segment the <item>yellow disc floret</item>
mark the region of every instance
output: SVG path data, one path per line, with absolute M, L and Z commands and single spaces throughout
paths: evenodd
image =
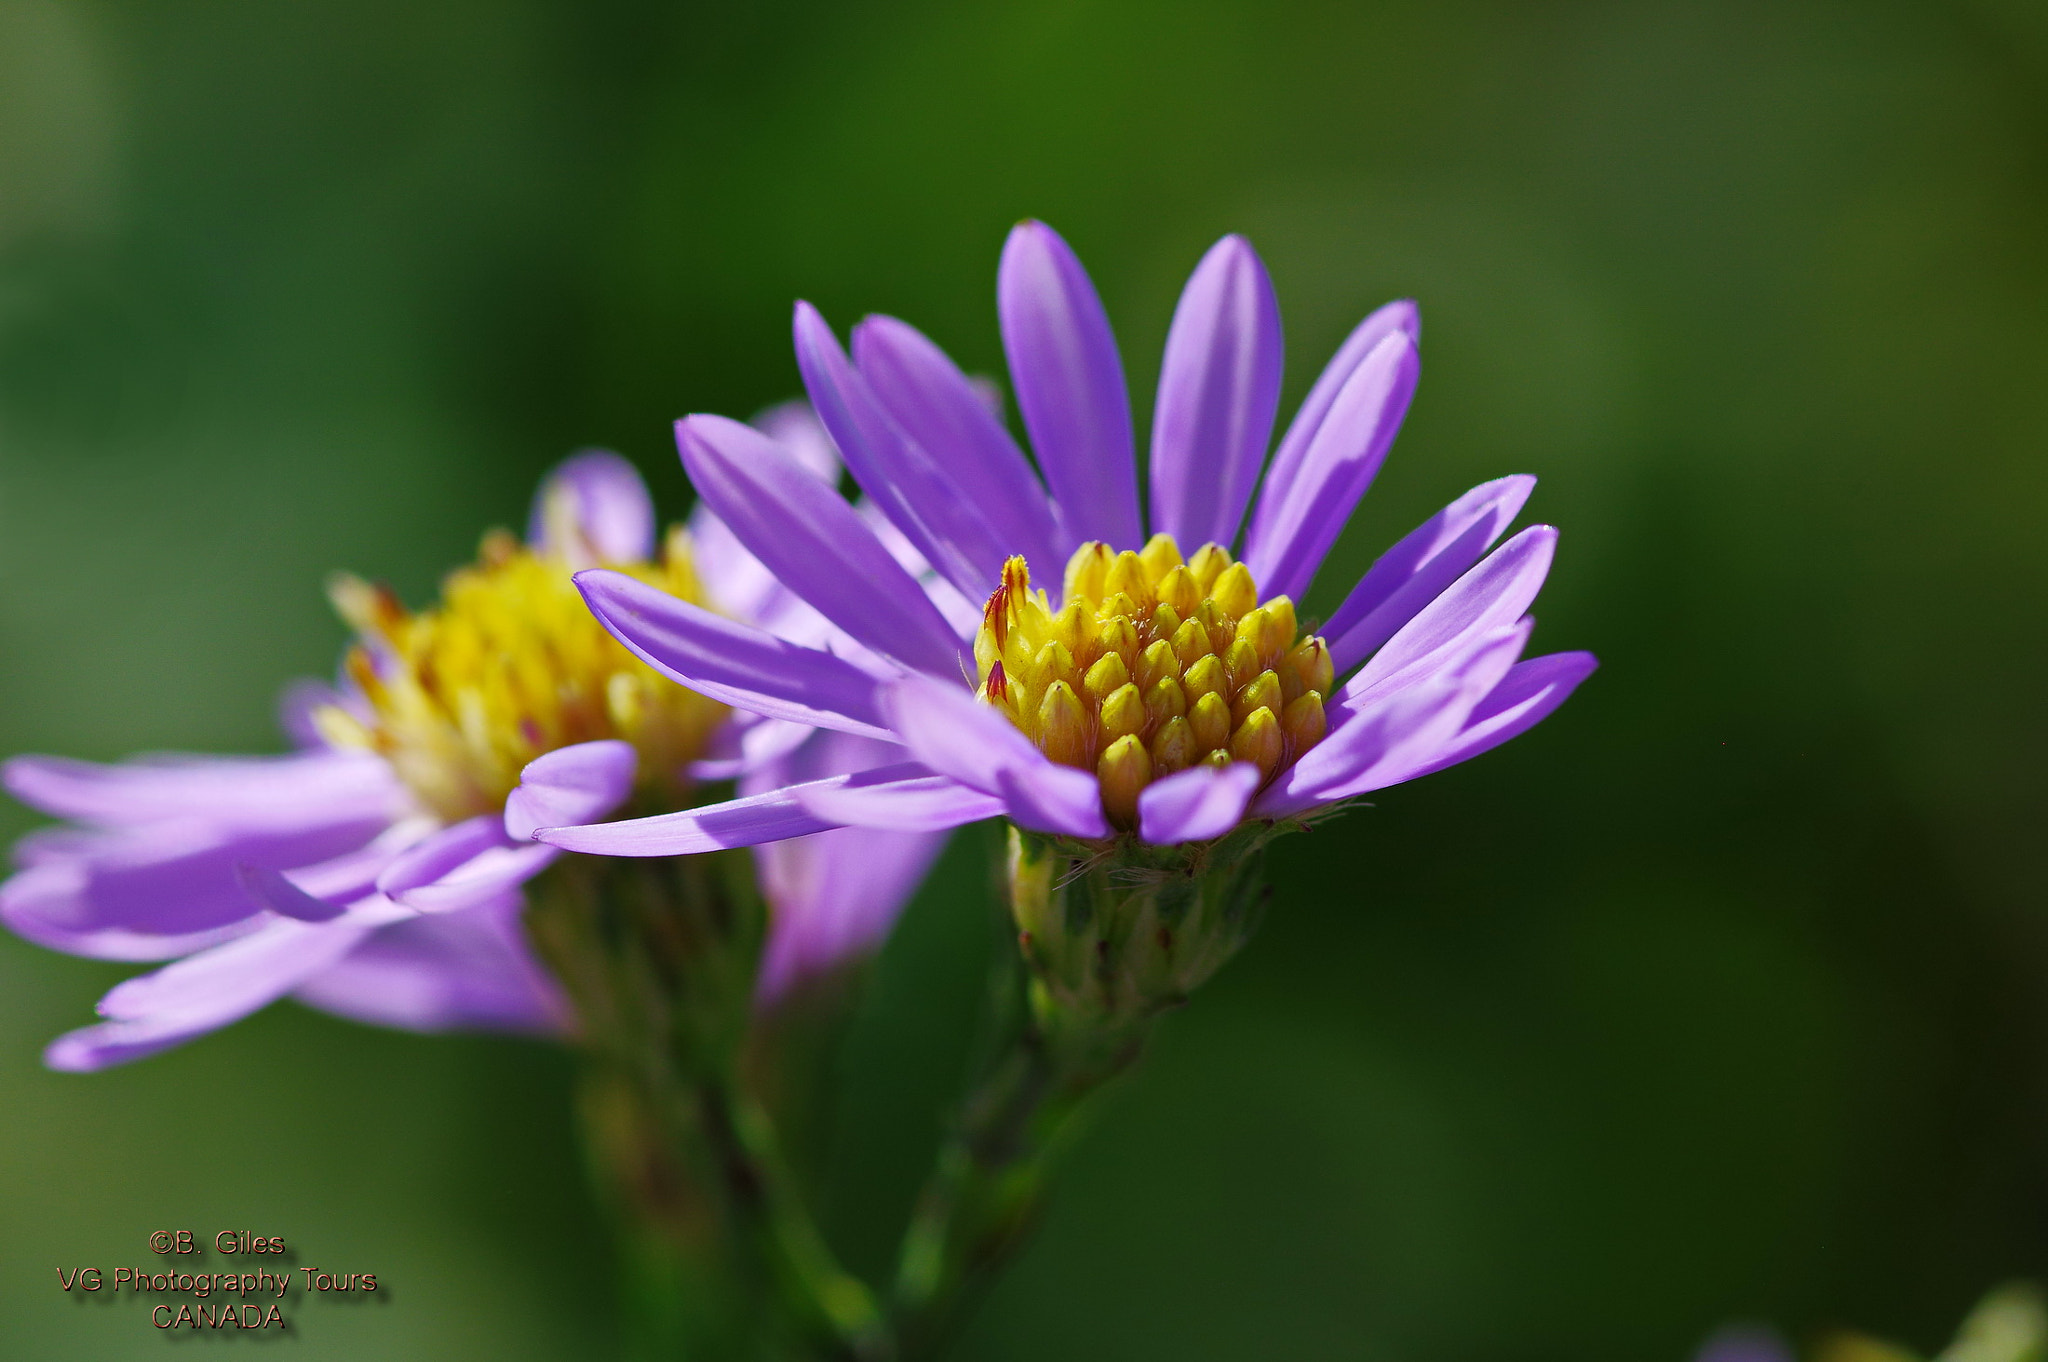
M 1325 735 L 1324 699 L 1334 682 L 1330 653 L 1322 637 L 1300 637 L 1294 604 L 1286 595 L 1260 602 L 1250 571 L 1213 542 L 1185 560 L 1172 537 L 1160 534 L 1138 551 L 1115 552 L 1099 541 L 1083 545 L 1067 564 L 1061 602 L 1056 608 L 1043 589 L 1033 590 L 1026 560 L 1012 557 L 987 604 L 975 647 L 981 694 L 1056 761 L 1098 773 L 1106 813 L 1121 828 L 1135 825 L 1137 796 L 1150 781 L 1200 763 L 1249 762 L 1270 779 Z
M 330 584 L 330 597 L 361 640 L 347 654 L 346 668 L 365 701 L 367 713 L 331 705 L 315 717 L 328 740 L 382 754 L 428 810 L 450 821 L 499 810 L 527 763 L 556 748 L 597 739 L 624 739 L 638 749 L 640 788 L 655 792 L 681 784 L 681 766 L 698 755 L 727 709 L 656 674 L 604 631 L 573 586 L 569 562 L 531 549 L 503 530 L 485 536 L 477 562 L 449 575 L 437 606 L 410 613 L 388 589 L 343 575 Z M 607 565 L 687 600 L 704 603 L 684 533 L 672 529 L 659 561 Z

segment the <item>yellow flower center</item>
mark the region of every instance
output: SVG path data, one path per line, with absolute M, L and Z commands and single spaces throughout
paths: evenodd
M 980 693 L 1055 761 L 1098 772 L 1109 819 L 1122 828 L 1135 825 L 1137 796 L 1150 781 L 1200 763 L 1250 762 L 1269 778 L 1325 736 L 1324 700 L 1334 680 L 1330 652 L 1320 636 L 1300 637 L 1293 601 L 1282 595 L 1261 603 L 1249 570 L 1212 542 L 1184 560 L 1172 536 L 1159 534 L 1137 552 L 1114 553 L 1102 542 L 1085 543 L 1067 563 L 1062 605 L 1055 610 L 1043 590 L 1031 589 L 1029 565 L 1019 556 L 1007 561 L 1001 586 L 990 596 L 975 644 Z
M 427 809 L 450 821 L 499 810 L 526 764 L 550 750 L 595 739 L 624 739 L 638 750 L 640 788 L 649 792 L 672 791 L 684 782 L 681 766 L 698 755 L 727 709 L 658 675 L 605 633 L 572 584 L 570 563 L 534 552 L 505 531 L 485 536 L 476 562 L 449 575 L 437 606 L 410 613 L 388 589 L 343 575 L 329 586 L 336 608 L 361 639 L 347 654 L 346 667 L 369 707 L 367 716 L 333 705 L 315 715 L 322 732 L 333 743 L 370 749 L 384 756 Z M 659 562 L 610 565 L 681 598 L 703 604 L 686 536 L 672 529 Z

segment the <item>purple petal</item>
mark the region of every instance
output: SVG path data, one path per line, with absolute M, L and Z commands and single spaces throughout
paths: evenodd
M 1100 786 L 1093 773 L 1054 764 L 1009 722 L 961 688 L 926 677 L 907 677 L 882 689 L 882 706 L 896 733 L 914 758 L 933 770 L 982 793 L 1001 796 L 1013 821 L 1031 829 L 1086 837 L 1107 836 L 1109 831 L 1100 808 Z
M 603 739 L 553 750 L 524 767 L 519 784 L 507 799 L 503 816 L 504 835 L 515 841 L 528 841 L 537 828 L 595 821 L 613 811 L 631 791 L 637 767 L 637 755 L 631 743 Z
M 541 829 L 534 834 L 539 840 L 569 851 L 632 857 L 685 855 L 733 847 L 748 846 L 835 829 L 843 824 L 811 814 L 801 802 L 808 789 L 846 783 L 851 776 L 838 776 L 672 813 L 604 824 Z M 924 774 L 911 763 L 866 773 L 875 780 L 890 779 L 883 772 Z
M 121 1021 L 181 1018 L 217 1027 L 277 998 L 348 950 L 375 928 L 412 915 L 410 911 L 386 900 L 373 898 L 328 922 L 309 923 L 286 918 L 274 919 L 257 932 L 116 985 L 101 1001 L 97 1010 L 107 1019 Z
M 964 500 L 979 509 L 1002 543 L 1004 555 L 1021 554 L 1045 577 L 1062 569 L 1072 546 L 1064 544 L 1044 492 L 1024 455 L 980 391 L 933 342 L 908 324 L 887 316 L 868 316 L 853 330 L 852 343 L 856 366 L 896 423 L 937 462 Z
M 48 815 L 104 825 L 122 825 L 161 819 L 204 819 L 221 825 L 272 828 L 295 824 L 333 824 L 358 820 L 387 820 L 401 808 L 405 794 L 385 761 L 366 753 L 321 750 L 278 757 L 227 758 L 184 755 L 142 758 L 112 765 L 41 756 L 15 757 L 0 767 L 0 780 L 14 797 Z
M 875 702 L 875 679 L 858 667 L 828 653 L 796 645 L 757 628 L 729 620 L 618 572 L 579 573 L 574 581 L 595 617 L 617 640 L 654 669 L 696 692 L 753 713 L 806 725 L 879 736 L 885 734 Z
M 1014 391 L 1037 458 L 1064 521 L 1077 538 L 1102 540 L 1114 546 L 1135 548 L 1142 540 L 1128 394 L 1117 348 L 1104 309 L 1083 267 L 1065 242 L 1045 224 L 1027 220 L 1011 231 L 1000 260 L 998 284 L 999 319 Z
M 774 763 L 817 734 L 820 730 L 805 724 L 747 714 L 737 715 L 714 733 L 706 748 L 706 756 L 686 764 L 685 771 L 691 780 L 707 783 L 734 779 Z
M 315 897 L 277 871 L 258 866 L 244 864 L 237 867 L 237 876 L 244 889 L 255 903 L 275 914 L 309 923 L 325 922 L 341 916 L 346 910 L 346 906 Z
M 1005 813 L 1001 797 L 977 791 L 946 776 L 928 774 L 879 779 L 871 772 L 862 772 L 841 785 L 811 790 L 798 797 L 809 812 L 844 827 L 902 832 L 935 832 Z
M 111 927 L 72 928 L 21 908 L 12 895 L 0 895 L 0 918 L 17 936 L 48 949 L 86 958 L 140 963 L 171 960 L 229 941 L 256 928 L 260 921 L 254 914 L 215 928 L 193 932 L 166 934 Z M 41 867 L 18 874 L 8 886 L 50 876 L 63 881 L 63 887 L 48 894 L 32 887 L 21 894 L 24 903 L 74 893 L 84 874 L 75 864 Z
M 1336 674 L 1343 676 L 1386 641 L 1486 552 L 1519 512 L 1536 483 L 1534 477 L 1514 475 L 1483 484 L 1466 493 L 1402 539 L 1377 560 L 1320 632 L 1328 641 Z
M 1473 640 L 1520 618 L 1538 593 L 1554 556 L 1557 530 L 1540 524 L 1524 530 L 1463 575 L 1405 624 L 1337 693 L 1337 706 L 1357 709 L 1468 650 Z
M 1597 659 L 1588 652 L 1567 652 L 1547 655 L 1517 663 L 1472 714 L 1446 748 L 1420 765 L 1415 776 L 1429 774 L 1475 757 L 1523 733 L 1557 709 L 1597 667 Z
M 749 423 L 782 446 L 823 485 L 836 487 L 842 467 L 839 451 L 809 402 L 795 398 L 769 408 L 757 414 Z
M 527 541 L 542 552 L 565 559 L 575 568 L 651 560 L 654 554 L 656 527 L 654 508 L 642 478 L 633 465 L 617 453 L 590 449 L 563 462 L 544 480 L 532 506 Z
M 288 684 L 278 699 L 277 714 L 280 727 L 300 752 L 329 752 L 327 741 L 320 731 L 314 715 L 323 708 L 342 706 L 345 702 L 340 693 L 327 683 L 307 678 L 302 678 Z
M 1258 802 L 1259 812 L 1278 817 L 1317 804 L 1337 801 L 1410 779 L 1462 729 L 1475 709 L 1503 679 L 1526 644 L 1533 622 L 1525 619 L 1470 640 L 1464 652 L 1398 689 L 1387 691 L 1338 720 L 1328 735 L 1271 785 Z
M 911 667 L 951 676 L 959 671 L 962 654 L 959 640 L 916 583 L 877 542 L 856 513 L 836 492 L 819 484 L 775 444 L 746 426 L 714 416 L 691 416 L 676 428 L 683 462 L 699 492 L 746 547 L 786 585 L 858 641 Z
M 1009 819 L 1020 827 L 1039 832 L 1089 839 L 1107 838 L 1112 832 L 1102 811 L 1100 784 L 1095 774 L 1048 761 L 1035 765 L 1021 765 L 1001 771 L 997 782 Z
M 1419 347 L 1420 319 L 1417 307 L 1411 300 L 1397 300 L 1374 311 L 1354 329 L 1324 369 L 1294 417 L 1275 452 L 1267 476 L 1268 486 L 1296 481 L 1307 449 L 1351 375 L 1386 337 L 1400 331 Z
M 1285 594 L 1299 600 L 1386 457 L 1412 397 L 1420 370 L 1417 353 L 1407 333 L 1397 330 L 1387 335 L 1351 373 L 1300 459 L 1288 469 L 1275 468 L 1269 476 L 1252 519 L 1243 558 L 1264 595 Z
M 994 590 L 1011 547 L 984 515 L 985 504 L 963 493 L 953 479 L 951 468 L 967 456 L 960 451 L 923 449 L 892 419 L 863 376 L 853 367 L 822 317 L 809 304 L 797 304 L 794 329 L 798 364 L 821 420 L 832 433 L 858 485 L 906 535 L 939 575 L 973 598 Z
M 793 985 L 879 948 L 945 842 L 944 834 L 847 828 L 756 847 L 761 886 L 771 905 L 772 920 L 756 986 L 757 1001 L 770 1006 Z
M 532 956 L 520 924 L 521 899 L 509 895 L 466 911 L 411 918 L 377 929 L 344 957 L 300 985 L 293 994 L 301 1002 L 359 1022 L 421 1032 L 489 1030 L 548 1034 L 566 1029 L 569 1006 Z
M 208 931 L 248 917 L 255 909 L 236 879 L 236 865 L 246 863 L 280 869 L 313 865 L 360 850 L 384 829 L 382 819 L 306 829 L 234 830 L 199 821 L 165 819 L 117 832 L 70 832 L 61 842 L 68 850 L 39 858 L 37 865 L 0 886 L 0 916 L 31 937 L 37 934 L 22 923 L 35 918 L 61 933 L 87 935 L 110 929 L 174 936 Z
M 1720 1331 L 1706 1342 L 1695 1356 L 1694 1362 L 1795 1362 L 1795 1354 L 1777 1335 L 1768 1330 L 1751 1327 L 1738 1326 Z
M 484 814 L 454 825 L 430 837 L 395 860 L 376 882 L 380 893 L 418 912 L 445 912 L 474 907 L 495 898 L 531 879 L 555 859 L 555 849 L 530 843 L 514 844 L 506 837 L 504 816 Z
M 1155 845 L 1213 840 L 1236 827 L 1262 780 L 1258 767 L 1245 763 L 1235 763 L 1227 767 L 1196 766 L 1159 779 L 1145 788 L 1138 800 L 1139 829 L 1142 840 Z
M 1281 384 L 1283 345 L 1278 305 L 1264 266 L 1248 242 L 1236 235 L 1224 237 L 1204 256 L 1186 285 L 1167 336 L 1152 433 L 1151 502 L 1153 529 L 1172 534 L 1189 551 L 1206 542 L 1232 545 L 1256 484 L 1272 430 Z

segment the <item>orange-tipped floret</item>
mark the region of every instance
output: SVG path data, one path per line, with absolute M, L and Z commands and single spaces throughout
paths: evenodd
M 1055 761 L 1097 771 L 1106 812 L 1118 828 L 1135 827 L 1137 797 L 1149 782 L 1200 763 L 1251 762 L 1269 779 L 1324 737 L 1324 702 L 1334 682 L 1328 647 L 1319 636 L 1301 637 L 1294 604 L 1284 595 L 1260 602 L 1251 572 L 1219 546 L 1209 543 L 1185 560 L 1172 537 L 1160 533 L 1138 551 L 1114 552 L 1103 542 L 1086 543 L 1068 560 L 1059 604 L 1035 588 L 1024 558 L 1011 558 L 988 602 L 975 644 L 981 694 Z

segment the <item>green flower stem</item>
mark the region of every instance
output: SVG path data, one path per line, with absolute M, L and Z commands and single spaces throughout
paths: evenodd
M 882 1353 L 880 1314 L 865 1286 L 839 1268 L 794 1188 L 768 1120 L 740 1080 L 740 1059 L 752 1013 L 751 992 L 765 917 L 744 853 L 645 861 L 565 858 L 534 884 L 527 920 L 530 933 L 574 1005 L 585 1070 L 581 1109 L 593 1173 L 622 1240 L 632 1345 L 643 1356 L 783 1359 L 864 1358 Z
M 901 1254 L 892 1310 L 902 1362 L 931 1356 L 966 1300 L 996 1273 L 1025 1238 L 1044 1202 L 1049 1173 L 1091 1096 L 1133 1064 L 1158 1017 L 1180 1004 L 1245 942 L 1264 898 L 1259 851 L 1280 829 L 1256 825 L 1215 844 L 1151 849 L 1129 840 L 1096 845 L 1011 831 L 1007 864 L 1008 897 L 1027 974 L 1024 1007 L 1010 1006 L 1009 1034 L 965 1105 L 914 1212 Z M 997 991 L 998 1000 L 1016 998 L 1014 985 Z M 1006 962 L 1006 979 L 1016 979 L 1015 959 Z

